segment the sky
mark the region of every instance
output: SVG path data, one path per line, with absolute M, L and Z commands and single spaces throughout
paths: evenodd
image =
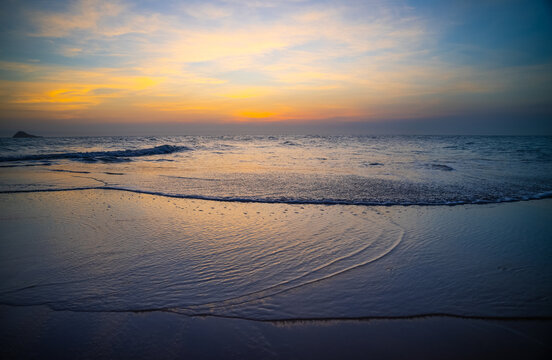
M 11 136 L 17 129 L 47 135 L 127 135 L 246 132 L 261 133 L 305 133 L 482 134 L 552 134 L 552 1 L 405 1 L 321 1 L 299 0 L 141 1 L 95 0 L 59 1 L 26 1 L 2 0 L 0 10 L 0 136 Z

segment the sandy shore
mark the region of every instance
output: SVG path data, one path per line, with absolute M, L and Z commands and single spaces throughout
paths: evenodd
M 545 359 L 551 354 L 550 337 L 552 321 L 495 321 L 458 319 L 441 317 L 406 320 L 340 321 L 311 321 L 292 323 L 267 323 L 236 319 L 206 318 L 195 318 L 164 312 L 140 313 L 83 313 L 63 311 L 56 312 L 44 307 L 16 307 L 0 306 L 2 349 L 2 358 L 33 358 L 84 359 L 111 358 L 134 359 L 173 359 L 182 358 L 205 359 L 364 359 L 368 358 L 389 359 L 416 358 L 433 359 L 500 358 L 509 359 Z
M 551 353 L 552 313 L 550 294 L 552 290 L 549 235 L 552 228 L 552 200 L 485 205 L 418 207 L 379 207 L 227 203 L 162 197 L 109 190 L 0 194 L 1 216 L 0 310 L 2 351 L 3 358 L 353 358 L 489 358 L 544 358 Z

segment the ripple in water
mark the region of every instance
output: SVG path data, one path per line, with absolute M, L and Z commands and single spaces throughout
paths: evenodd
M 402 229 L 374 211 L 359 207 L 224 203 L 207 201 L 176 199 L 101 190 L 83 190 L 71 192 L 9 195 L 2 196 L 2 209 L 11 216 L 2 220 L 1 278 L 11 280 L 2 282 L 0 297 L 2 303 L 17 304 L 45 304 L 53 308 L 86 311 L 109 311 L 166 309 L 193 314 L 233 307 L 320 282 L 374 262 L 388 254 L 397 246 L 402 237 Z M 21 227 L 35 216 L 32 227 Z

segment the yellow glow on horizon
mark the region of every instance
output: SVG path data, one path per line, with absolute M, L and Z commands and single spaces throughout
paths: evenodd
M 143 89 L 153 86 L 157 84 L 162 80 L 158 79 L 154 79 L 147 77 L 136 77 L 134 80 L 134 89 L 140 90 Z
M 252 89 L 236 90 L 238 91 L 223 94 L 222 96 L 229 98 L 236 99 L 244 99 L 257 97 L 261 96 L 266 95 L 267 91 L 263 89 L 255 88 L 250 88 Z
M 277 114 L 273 112 L 263 111 L 241 111 L 237 114 L 239 117 L 246 118 L 261 119 L 266 118 L 270 118 L 276 116 Z
M 0 61 L 0 117 L 8 121 L 12 119 L 84 119 L 97 122 L 184 122 L 303 121 L 372 121 L 453 115 L 460 110 L 498 104 L 495 94 L 524 94 L 519 102 L 532 103 L 536 94 L 545 94 L 552 74 L 547 64 L 527 64 L 522 67 L 480 67 L 470 63 L 455 63 L 435 49 L 435 30 L 429 22 L 410 8 L 397 6 L 384 1 L 367 4 L 340 2 L 329 6 L 323 3 L 294 1 L 252 3 L 243 1 L 160 3 L 146 7 L 123 0 L 76 0 L 54 7 L 21 5 L 18 38 L 37 46 L 32 58 L 24 58 L 14 45 Z M 534 85 L 521 90 L 521 83 Z

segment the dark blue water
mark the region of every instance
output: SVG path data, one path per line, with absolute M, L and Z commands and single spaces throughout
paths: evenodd
M 181 197 L 264 202 L 357 204 L 379 205 L 488 203 L 542 198 L 552 196 L 552 137 L 417 136 L 335 137 L 305 136 L 232 136 L 220 137 L 185 136 L 181 137 L 102 137 L 17 139 L 0 139 L 0 191 L 52 189 L 71 187 L 93 187 L 100 186 Z

